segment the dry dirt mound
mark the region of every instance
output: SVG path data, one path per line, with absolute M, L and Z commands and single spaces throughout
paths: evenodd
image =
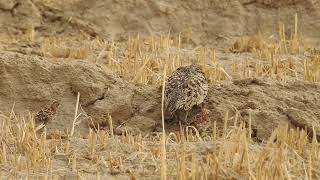
M 48 124 L 48 129 L 58 129 L 62 130 L 67 129 L 71 129 L 73 119 L 77 93 L 81 93 L 80 103 L 84 111 L 98 123 L 102 123 L 107 122 L 108 114 L 112 116 L 115 126 L 137 115 L 142 115 L 153 118 L 158 117 L 160 111 L 156 111 L 159 107 L 156 100 L 158 96 L 147 89 L 131 85 L 124 81 L 116 77 L 107 70 L 100 66 L 79 61 L 63 61 L 58 63 L 52 62 L 36 57 L 24 56 L 17 54 L 1 52 L 1 60 L 0 100 L 1 110 L 5 111 L 9 111 L 14 103 L 14 110 L 20 112 L 25 109 L 29 109 L 33 112 L 39 110 L 53 99 L 61 100 L 61 105 L 56 120 Z M 79 126 L 80 132 L 87 133 L 88 125 L 91 121 L 85 116 L 81 117 L 85 118 Z
M 81 61 L 65 60 L 54 62 L 49 59 L 10 53 L 2 51 L 0 57 L 0 88 L 0 110 L 7 112 L 11 110 L 13 103 L 15 112 L 21 112 L 28 108 L 33 112 L 37 111 L 52 99 L 60 99 L 62 105 L 59 110 L 56 119 L 47 125 L 49 132 L 53 130 L 70 130 L 72 126 L 77 92 L 81 94 L 80 102 L 82 109 L 81 123 L 77 127 L 76 131 L 83 135 L 87 134 L 89 125 L 93 123 L 102 126 L 108 124 L 110 114 L 116 127 L 120 125 L 147 133 L 151 133 L 154 127 L 161 119 L 161 93 L 158 89 L 134 85 L 114 76 L 106 67 Z M 288 122 L 295 126 L 312 128 L 313 125 L 320 130 L 318 119 L 320 119 L 320 85 L 316 83 L 310 83 L 303 81 L 294 81 L 283 83 L 273 81 L 253 79 L 248 79 L 211 85 L 206 102 L 208 108 L 210 112 L 210 119 L 222 125 L 225 112 L 229 111 L 230 117 L 238 112 L 242 119 L 247 122 L 251 112 L 252 125 L 259 139 L 263 139 L 269 136 L 273 129 L 280 123 Z M 177 129 L 179 127 L 167 127 L 171 130 Z
M 198 44 L 219 44 L 232 43 L 232 38 L 243 35 L 255 33 L 259 31 L 277 33 L 277 28 L 280 21 L 284 23 L 289 30 L 293 31 L 294 23 L 294 14 L 297 13 L 299 18 L 299 29 L 304 40 L 313 45 L 319 46 L 319 41 L 320 35 L 318 30 L 320 27 L 320 5 L 319 1 L 309 0 L 304 1 L 298 0 L 262 0 L 200 1 L 196 3 L 190 0 L 168 1 L 164 0 L 156 1 L 145 0 L 129 1 L 95 0 L 91 1 L 79 0 L 75 1 L 17 0 L 9 0 L 7 1 L 0 1 L 0 29 L 8 31 L 11 33 L 23 33 L 34 28 L 36 32 L 46 35 L 75 35 L 81 32 L 94 36 L 98 35 L 104 38 L 120 40 L 127 39 L 128 34 L 140 34 L 144 35 L 157 34 L 165 34 L 169 32 L 173 35 L 182 32 L 183 41 L 191 38 L 192 43 Z
M 224 118 L 224 113 L 228 108 L 231 114 L 238 112 L 244 121 L 248 123 L 249 115 L 250 113 L 251 115 L 253 130 L 254 128 L 256 135 L 259 139 L 269 137 L 273 129 L 279 125 L 282 124 L 288 123 L 296 127 L 303 128 L 306 126 L 310 128 L 314 126 L 318 129 L 320 128 L 319 123 L 320 116 L 319 112 L 320 108 L 320 93 L 319 84 L 304 82 L 306 81 L 294 81 L 283 83 L 273 81 L 253 79 L 246 79 L 244 80 L 237 80 L 232 83 L 223 84 L 218 88 L 212 88 L 209 94 L 207 101 L 208 107 L 212 115 L 211 119 L 219 121 Z

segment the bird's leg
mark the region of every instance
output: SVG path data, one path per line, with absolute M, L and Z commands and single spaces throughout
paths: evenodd
M 183 137 L 184 133 L 184 129 L 183 129 L 181 121 L 179 119 L 179 123 L 180 133 Z
M 179 116 L 175 113 L 173 116 L 173 120 L 176 121 L 180 121 L 180 120 Z
M 188 125 L 189 125 L 188 120 L 189 111 L 188 110 L 185 114 L 184 123 Z
M 201 113 L 204 108 L 205 106 L 203 101 L 201 104 Z
M 165 117 L 165 123 L 171 123 L 174 119 L 175 121 L 176 116 L 174 115 L 170 116 L 172 117 Z

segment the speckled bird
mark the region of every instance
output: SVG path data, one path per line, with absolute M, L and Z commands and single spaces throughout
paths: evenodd
M 34 118 L 36 123 L 41 123 L 46 124 L 53 119 L 53 118 L 57 111 L 60 104 L 59 101 L 53 101 L 50 106 L 46 107 L 45 107 L 38 112 L 35 116 L 35 118 Z
M 201 68 L 197 65 L 194 64 L 190 65 L 181 67 L 174 71 L 167 81 L 165 89 L 165 100 L 166 116 L 172 119 L 190 124 L 192 120 L 197 114 L 201 113 L 204 106 L 204 100 L 206 97 L 208 90 L 208 83 L 206 78 Z

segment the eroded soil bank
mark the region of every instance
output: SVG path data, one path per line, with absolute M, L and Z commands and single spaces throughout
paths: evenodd
M 0 61 L 1 72 L 0 89 L 0 106 L 2 111 L 9 112 L 14 104 L 14 111 L 19 112 L 29 110 L 34 113 L 54 99 L 61 100 L 61 106 L 54 121 L 50 122 L 47 126 L 48 130 L 71 130 L 77 93 L 80 92 L 80 101 L 82 116 L 80 117 L 81 121 L 77 128 L 83 135 L 87 134 L 89 125 L 93 123 L 103 126 L 108 124 L 109 114 L 112 118 L 115 127 L 120 125 L 142 131 L 144 133 L 151 133 L 155 125 L 161 121 L 161 90 L 157 88 L 132 84 L 116 76 L 106 67 L 81 61 L 67 61 L 63 60 L 56 62 L 40 57 L 34 57 L 2 51 Z M 276 82 L 268 79 L 245 79 L 211 84 L 206 101 L 206 108 L 210 111 L 209 115 L 211 122 L 216 121 L 218 125 L 222 123 L 227 110 L 231 118 L 238 111 L 242 120 L 248 121 L 250 112 L 253 127 L 257 132 L 257 136 L 262 139 L 269 137 L 271 131 L 281 123 L 287 123 L 301 127 L 314 125 L 317 129 L 320 125 L 317 121 L 320 117 L 320 84 L 303 81 Z M 178 127 L 167 127 L 172 130 Z

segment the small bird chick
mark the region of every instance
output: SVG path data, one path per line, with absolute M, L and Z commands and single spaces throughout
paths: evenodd
M 53 101 L 49 107 L 45 107 L 38 112 L 35 116 L 35 118 L 34 118 L 36 123 L 41 123 L 46 124 L 53 119 L 53 118 L 57 111 L 60 104 L 58 101 Z
M 181 67 L 174 71 L 172 75 L 168 78 L 165 89 L 165 100 L 166 116 L 175 120 L 184 122 L 189 125 L 193 120 L 196 115 L 202 112 L 204 105 L 203 103 L 208 91 L 208 85 L 207 80 L 204 74 L 199 66 L 192 64 L 193 65 L 185 66 Z

